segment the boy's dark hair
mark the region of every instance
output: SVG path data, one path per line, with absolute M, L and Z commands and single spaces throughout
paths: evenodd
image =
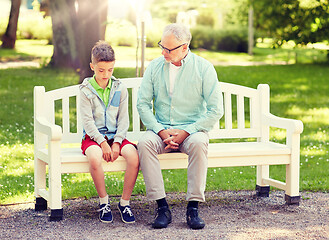
M 102 61 L 109 62 L 115 61 L 115 54 L 113 49 L 107 42 L 103 41 L 98 41 L 94 46 L 91 51 L 91 60 L 93 63 L 97 63 Z

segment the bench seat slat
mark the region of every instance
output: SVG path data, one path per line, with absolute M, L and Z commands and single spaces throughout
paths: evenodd
M 285 145 L 272 142 L 265 143 L 261 142 L 240 142 L 236 143 L 215 143 L 209 144 L 209 150 L 208 155 L 209 157 L 216 156 L 252 156 L 263 155 L 261 156 L 272 155 L 279 155 L 290 154 L 291 150 Z
M 237 143 L 213 143 L 209 144 L 209 148 L 208 157 L 215 157 L 238 156 L 242 157 L 245 156 L 250 156 L 283 155 L 290 154 L 291 150 L 285 145 L 271 142 L 267 143 L 257 142 L 239 142 Z M 62 163 L 75 162 L 87 162 L 86 157 L 81 153 L 81 149 L 78 147 L 74 148 L 61 148 L 61 155 Z M 170 153 L 166 154 L 160 154 L 158 159 L 174 159 L 181 158 L 180 154 L 186 158 L 183 153 Z M 43 155 L 47 155 L 47 148 L 42 150 Z
M 208 155 L 209 163 L 209 167 L 241 166 L 252 166 L 260 164 L 265 164 L 272 165 L 289 163 L 289 157 L 291 150 L 286 145 L 270 142 L 266 143 L 258 142 L 239 142 L 237 143 L 213 143 L 209 144 L 209 150 Z M 78 147 L 73 148 L 62 148 L 61 151 L 62 172 L 69 173 L 88 172 L 89 170 L 88 163 L 86 157 L 81 153 L 81 149 Z M 177 169 L 187 167 L 187 155 L 182 153 L 169 153 L 165 154 L 160 154 L 159 157 L 162 169 L 172 169 L 173 167 Z M 121 156 L 113 163 L 103 163 L 103 167 L 105 171 L 124 171 L 126 166 L 125 161 Z M 42 149 L 40 156 L 46 156 L 48 151 L 47 149 Z M 176 161 L 173 166 L 172 161 Z M 78 165 L 75 163 L 81 163 Z

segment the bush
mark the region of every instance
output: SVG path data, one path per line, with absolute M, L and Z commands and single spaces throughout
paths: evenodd
M 213 27 L 215 26 L 216 19 L 216 15 L 213 9 L 200 9 L 199 11 L 199 15 L 197 17 L 197 24 L 200 25 L 208 26 Z
M 147 31 L 146 36 L 146 46 L 149 47 L 157 47 L 157 43 L 158 43 L 160 39 L 161 41 L 161 33 L 151 30 L 149 31 Z
M 42 14 L 38 12 L 32 12 L 32 11 L 27 14 L 21 13 L 18 20 L 17 31 L 17 39 L 36 39 L 41 40 L 46 39 L 50 44 L 52 41 L 52 26 L 51 19 L 52 18 L 48 17 L 43 18 Z M 3 16 L 0 20 L 0 36 L 2 36 L 5 32 L 7 27 L 8 21 L 8 17 L 4 18 Z
M 221 51 L 242 52 L 248 52 L 248 30 L 246 29 L 240 28 L 236 28 L 234 29 L 233 29 L 222 31 L 221 36 L 217 42 L 217 46 L 216 49 Z
M 17 39 L 38 39 L 40 40 L 45 39 L 49 41 L 50 42 L 52 42 L 52 25 L 51 18 L 49 17 L 42 18 L 44 17 L 39 13 L 35 13 L 34 11 L 33 15 L 31 12 L 31 14 L 21 15 L 19 18 L 17 29 Z
M 210 27 L 202 26 L 198 26 L 198 27 L 191 29 L 192 34 L 191 49 L 203 48 L 208 50 L 219 51 L 244 52 L 248 52 L 248 32 L 247 28 L 233 28 L 225 30 L 214 29 Z
M 161 40 L 163 28 L 165 27 L 167 23 L 166 22 L 159 19 L 154 18 L 152 22 L 153 22 L 151 27 L 146 25 L 146 37 L 147 35 L 146 42 L 146 46 L 149 47 L 155 47 L 159 46 L 156 44 Z
M 200 26 L 193 29 L 191 29 L 192 36 L 191 47 L 193 49 L 201 48 L 211 50 L 216 50 L 216 46 L 217 32 L 215 31 L 210 27 L 202 26 Z
M 108 24 L 106 28 L 105 39 L 106 41 L 110 42 L 111 45 L 118 46 L 136 46 L 137 41 L 137 37 L 136 28 L 132 23 L 126 20 L 111 20 Z
M 136 26 L 129 21 L 124 20 L 120 19 L 112 19 L 108 24 L 106 30 L 105 39 L 111 43 L 111 45 L 124 46 L 129 46 L 136 47 L 137 41 L 137 37 Z M 145 24 L 146 44 L 147 47 L 157 47 L 157 43 L 161 38 L 163 29 L 166 24 L 167 23 L 159 19 L 153 19 L 152 26 L 147 23 Z M 138 35 L 141 36 L 141 28 L 139 27 L 138 31 Z M 138 40 L 140 41 L 140 37 Z

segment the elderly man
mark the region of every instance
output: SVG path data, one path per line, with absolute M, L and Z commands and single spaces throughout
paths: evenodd
M 138 146 L 141 168 L 145 181 L 147 197 L 151 200 L 156 200 L 158 205 L 156 217 L 152 224 L 152 228 L 165 228 L 172 221 L 171 214 L 166 198 L 162 174 L 157 154 L 179 151 L 188 154 L 187 193 L 186 199 L 188 202 L 186 216 L 188 226 L 193 229 L 202 229 L 206 224 L 198 215 L 198 203 L 205 201 L 204 193 L 206 184 L 207 166 L 207 157 L 209 138 L 207 133 L 223 115 L 223 104 L 222 95 L 219 85 L 216 72 L 212 64 L 206 60 L 190 52 L 189 47 L 191 39 L 191 34 L 188 28 L 179 24 L 171 24 L 165 27 L 161 40 L 158 44 L 162 51 L 162 56 L 152 61 L 145 72 L 139 91 L 137 106 L 141 119 L 147 130 L 139 141 Z M 152 100 L 154 105 L 155 116 L 152 109 Z

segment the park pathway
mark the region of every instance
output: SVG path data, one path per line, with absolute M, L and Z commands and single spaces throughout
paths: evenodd
M 155 203 L 147 201 L 146 196 L 138 195 L 132 197 L 131 204 L 137 220 L 135 224 L 122 224 L 116 205 L 119 199 L 118 195 L 111 198 L 114 221 L 110 224 L 101 223 L 97 216 L 97 198 L 86 199 L 82 198 L 63 201 L 64 219 L 59 222 L 48 222 L 49 210 L 42 212 L 35 212 L 33 203 L 20 204 L 16 205 L 0 206 L 0 239 L 147 239 L 227 239 L 231 240 L 278 239 L 291 240 L 295 239 L 302 240 L 329 240 L 329 193 L 301 192 L 301 202 L 299 206 L 286 206 L 283 197 L 285 192 L 279 191 L 273 191 L 268 198 L 257 198 L 254 191 L 214 191 L 206 193 L 206 202 L 199 205 L 201 215 L 207 224 L 203 230 L 192 230 L 188 228 L 185 218 L 186 205 L 185 198 L 185 193 L 168 193 L 167 198 L 172 211 L 173 221 L 166 229 L 152 229 L 151 224 L 155 211 Z

